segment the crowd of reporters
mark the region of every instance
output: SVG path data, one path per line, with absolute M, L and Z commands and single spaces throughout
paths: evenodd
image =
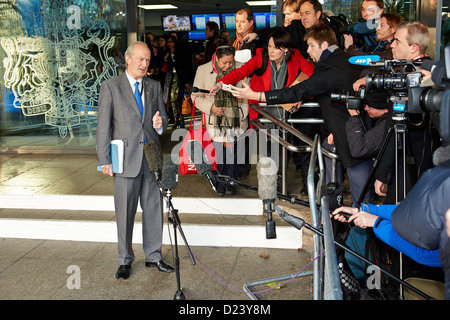
M 404 21 L 400 14 L 383 12 L 383 0 L 363 0 L 361 10 L 361 20 L 356 24 L 339 27 L 337 22 L 340 16 L 324 12 L 319 0 L 286 0 L 282 8 L 285 17 L 284 28 L 254 29 L 253 16 L 249 9 L 238 10 L 236 16 L 237 28 L 235 38 L 228 40 L 223 38 L 213 24 L 207 28 L 214 30 L 206 46 L 205 65 L 198 68 L 193 85 L 210 91 L 210 95 L 202 93 L 193 93 L 192 98 L 199 98 L 198 107 L 207 117 L 213 140 L 223 143 L 223 155 L 230 149 L 232 158 L 236 159 L 236 140 L 246 131 L 251 129 L 248 116 L 257 117 L 248 107 L 248 102 L 275 105 L 289 103 L 294 104 L 289 116 L 301 118 L 319 117 L 324 119 L 325 125 L 296 125 L 297 129 L 312 138 L 318 133 L 321 137 L 324 147 L 335 150 L 339 156 L 339 165 L 336 177 L 330 177 L 330 162 L 327 162 L 326 183 L 336 179 L 339 184 L 344 184 L 345 173 L 348 178 L 352 203 L 358 207 L 362 205 L 371 206 L 375 204 L 392 205 L 393 216 L 405 216 L 405 207 L 414 215 L 425 213 L 400 203 L 423 203 L 417 206 L 428 213 L 427 218 L 413 220 L 422 222 L 439 221 L 425 228 L 438 235 L 439 240 L 422 245 L 416 238 L 419 233 L 413 234 L 403 227 L 399 237 L 381 238 L 394 255 L 399 247 L 385 239 L 406 239 L 420 250 L 431 250 L 436 263 L 431 264 L 443 274 L 441 278 L 445 283 L 445 298 L 450 300 L 450 256 L 446 223 L 444 216 L 450 206 L 448 194 L 448 178 L 438 185 L 420 178 L 431 170 L 440 170 L 448 175 L 449 160 L 439 165 L 433 162 L 433 153 L 437 150 L 446 150 L 448 143 L 440 134 L 438 122 L 439 113 L 406 114 L 408 160 L 395 162 L 397 149 L 393 138 L 386 142 L 386 147 L 374 173 L 374 180 L 369 190 L 363 189 L 389 129 L 394 126 L 392 92 L 381 87 L 371 91 L 366 88 L 366 75 L 380 72 L 377 67 L 352 65 L 349 61 L 350 56 L 376 55 L 383 59 L 409 60 L 419 64 L 425 60 L 431 60 L 427 53 L 430 38 L 427 25 L 419 21 Z M 331 98 L 333 92 L 360 92 L 362 88 L 364 92 L 359 108 L 349 108 L 345 99 L 336 101 Z M 248 161 L 227 169 L 223 166 L 224 173 L 236 178 L 248 175 Z M 421 268 L 422 261 L 412 254 L 412 262 L 402 261 L 403 275 L 411 275 Z M 219 101 L 225 101 L 230 109 L 239 108 L 228 113 L 232 120 L 227 123 L 234 133 L 234 140 L 222 130 L 227 122 L 222 119 L 224 106 L 217 105 Z M 306 171 L 309 155 L 295 154 L 294 160 L 306 186 Z M 250 49 L 252 58 L 245 63 L 235 62 L 235 52 L 243 49 Z M 395 177 L 396 169 L 405 173 L 406 186 L 398 186 L 399 181 Z M 316 101 L 320 107 L 317 111 L 301 107 L 303 102 Z M 364 221 L 360 210 L 354 208 L 348 211 L 355 214 L 351 221 Z M 444 195 L 437 198 L 435 193 L 418 190 L 416 183 L 422 188 L 435 188 Z M 397 190 L 404 187 L 407 194 L 414 189 L 415 199 L 401 196 Z M 351 269 L 358 280 L 367 276 L 355 267 Z M 374 227 L 381 223 L 363 224 L 356 223 L 356 228 Z M 361 237 L 361 241 L 366 241 L 366 232 L 355 232 L 354 237 Z M 234 90 L 228 91 L 220 90 L 223 84 L 230 84 Z M 189 81 L 182 78 L 177 95 Z M 332 214 L 338 219 L 345 221 L 338 213 L 344 209 L 339 209 Z M 223 57 L 230 57 L 230 64 L 225 67 Z M 432 207 L 430 198 L 440 203 Z M 221 92 L 221 100 L 213 96 Z M 284 52 L 284 56 L 277 56 L 277 51 Z M 404 73 L 412 72 L 407 65 Z M 426 203 L 431 205 L 427 209 L 422 206 Z M 238 80 L 245 80 L 234 87 Z M 174 106 L 173 113 L 176 117 L 177 112 Z M 393 266 L 398 273 L 399 266 Z M 395 292 L 399 285 L 394 285 Z

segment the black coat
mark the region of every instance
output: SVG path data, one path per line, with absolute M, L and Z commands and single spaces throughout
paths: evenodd
M 341 90 L 353 92 L 353 84 L 360 76 L 361 68 L 353 65 L 348 62 L 349 56 L 341 48 L 336 48 L 333 53 L 325 59 L 318 62 L 310 78 L 290 88 L 286 88 L 265 92 L 266 100 L 267 104 L 272 104 L 291 103 L 306 100 L 315 97 L 318 103 L 327 128 L 333 134 L 337 152 L 342 163 L 345 168 L 364 162 L 368 158 L 355 158 L 351 156 L 347 140 L 346 129 L 346 125 L 347 121 L 350 116 L 344 103 L 331 103 L 331 92 L 335 90 Z
M 425 172 L 404 200 L 398 206 L 392 214 L 391 219 L 394 228 L 400 236 L 418 247 L 429 250 L 434 250 L 439 249 L 439 256 L 441 264 L 445 274 L 445 298 L 450 299 L 450 240 L 447 233 L 445 215 L 446 211 L 450 208 L 450 159 L 438 166 Z

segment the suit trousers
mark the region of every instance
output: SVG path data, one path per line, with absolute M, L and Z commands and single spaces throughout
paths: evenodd
M 131 265 L 135 258 L 132 246 L 133 234 L 133 230 L 138 203 L 139 200 L 142 210 L 142 231 L 143 249 L 146 257 L 146 261 L 153 262 L 161 260 L 162 235 L 163 219 L 163 200 L 154 176 L 149 169 L 145 156 L 143 156 L 141 168 L 139 174 L 135 177 L 126 177 L 114 176 L 114 184 L 115 186 L 114 195 L 118 240 L 118 256 L 117 260 L 119 265 Z

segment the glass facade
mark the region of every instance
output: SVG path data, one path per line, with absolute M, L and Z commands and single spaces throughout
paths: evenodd
M 0 148 L 13 148 L 25 146 L 94 147 L 97 112 L 97 99 L 101 81 L 115 76 L 124 71 L 124 54 L 126 47 L 127 37 L 125 7 L 125 0 L 118 1 L 114 0 L 18 0 L 14 1 L 2 1 L 0 5 L 0 75 L 1 79 L 0 110 Z
M 126 0 L 11 0 L 13 1 L 0 1 L 0 150 L 14 150 L 21 147 L 76 147 L 94 149 L 97 115 L 97 102 L 100 83 L 123 72 L 125 67 L 124 54 L 127 44 L 127 31 Z M 353 23 L 357 23 L 360 17 L 362 1 L 340 0 L 323 0 L 324 13 L 343 14 Z M 449 0 L 442 0 L 441 55 L 444 46 L 449 42 Z M 417 0 L 404 1 L 402 8 L 390 8 L 399 11 L 407 20 L 416 20 Z M 385 4 L 396 2 L 387 0 Z

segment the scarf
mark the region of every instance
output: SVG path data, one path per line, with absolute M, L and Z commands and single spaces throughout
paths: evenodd
M 217 105 L 215 106 L 224 108 L 224 115 L 220 116 L 217 116 L 213 114 L 210 115 L 210 123 L 212 123 L 214 127 L 214 136 L 221 136 L 225 137 L 225 142 L 229 143 L 234 142 L 235 138 L 237 135 L 237 130 L 240 129 L 240 108 L 238 104 L 238 99 L 231 94 L 229 91 L 219 90 L 214 97 L 214 103 Z M 218 68 L 213 64 L 214 71 L 217 73 L 216 80 L 217 81 L 230 72 L 235 68 L 234 66 L 225 72 Z M 212 60 L 215 62 L 215 55 Z
M 233 47 L 237 48 L 235 49 L 239 51 L 243 44 L 243 37 L 248 34 L 253 32 L 254 28 L 253 25 L 249 30 L 242 35 L 236 33 L 236 39 L 233 43 Z

